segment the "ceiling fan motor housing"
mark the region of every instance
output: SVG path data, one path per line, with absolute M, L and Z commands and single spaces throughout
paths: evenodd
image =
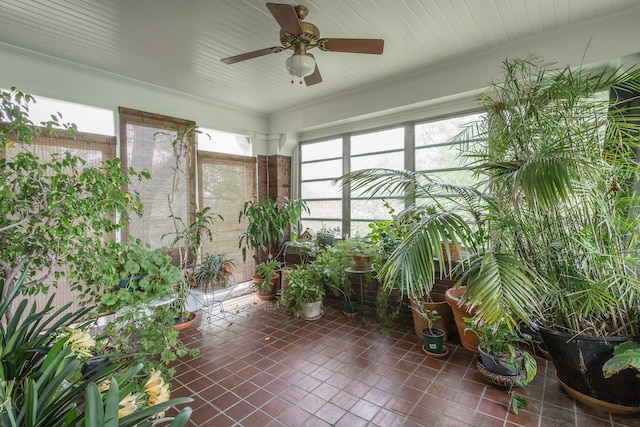
M 284 48 L 296 50 L 296 46 L 302 43 L 306 46 L 306 49 L 310 49 L 317 46 L 320 36 L 319 29 L 314 24 L 307 22 L 300 22 L 302 29 L 302 34 L 291 34 L 283 30 L 280 31 L 280 40 Z

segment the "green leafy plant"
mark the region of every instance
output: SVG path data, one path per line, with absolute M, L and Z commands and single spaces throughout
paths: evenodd
M 339 234 L 340 233 L 340 229 L 339 227 L 335 227 L 331 228 L 326 226 L 321 227 L 316 233 L 316 239 L 332 238 Z
M 504 367 L 516 373 L 512 380 L 512 384 L 509 392 L 510 396 L 510 408 L 517 415 L 518 410 L 527 406 L 527 401 L 523 396 L 514 394 L 514 387 L 519 386 L 526 390 L 526 386 L 533 380 L 537 372 L 537 363 L 534 356 L 517 344 L 526 345 L 531 344 L 531 337 L 522 333 L 503 322 L 488 324 L 484 323 L 478 318 L 466 318 L 467 330 L 474 332 L 479 337 L 480 348 L 487 353 L 498 358 Z
M 312 268 L 308 268 L 298 265 L 289 274 L 286 282 L 286 286 L 282 293 L 279 303 L 285 307 L 290 307 L 295 317 L 299 317 L 302 312 L 302 304 L 320 301 L 325 295 L 325 289 L 323 285 L 322 276 L 319 270 Z
M 432 330 L 434 321 L 435 321 L 443 317 L 439 315 L 437 310 L 424 309 L 423 305 L 420 304 L 416 306 L 418 308 L 420 316 L 427 322 L 427 328 L 431 334 L 433 334 Z
M 29 118 L 29 105 L 35 102 L 34 97 L 13 89 L 0 92 L 0 148 L 4 150 L 0 162 L 2 174 L 0 217 L 0 274 L 10 285 L 15 283 L 28 261 L 31 266 L 24 287 L 25 292 L 34 293 L 46 291 L 48 282 L 56 286 L 58 277 L 67 276 L 84 304 L 92 303 L 105 290 L 100 279 L 103 252 L 104 236 L 109 236 L 124 225 L 129 214 L 142 214 L 142 206 L 137 193 L 128 193 L 122 189 L 133 180 L 149 178 L 148 172 L 138 173 L 132 169 L 122 170 L 120 159 L 111 159 L 90 167 L 83 159 L 68 152 L 52 154 L 49 158 L 39 158 L 30 147 L 41 135 L 74 137 L 75 125 L 61 124 L 59 115 L 52 115 L 51 120 L 36 126 Z M 12 317 L 11 308 L 5 312 L 8 320 Z M 122 214 L 116 222 L 116 211 Z M 7 293 L 11 286 L 4 288 Z
M 640 343 L 633 341 L 628 341 L 619 345 L 614 348 L 614 356 L 605 362 L 602 369 L 605 378 L 609 378 L 622 371 L 629 368 L 634 369 L 639 372 L 637 376 L 640 378 Z
M 189 355 L 193 357 L 198 355 L 199 351 L 197 348 L 189 348 L 179 337 L 179 332 L 173 327 L 180 312 L 169 302 L 159 306 L 153 305 L 138 305 L 126 307 L 118 312 L 117 317 L 106 325 L 103 330 L 100 338 L 105 340 L 112 352 L 126 355 L 134 363 L 143 363 L 145 372 L 150 373 L 153 369 L 160 371 L 165 375 L 171 376 L 176 372 L 172 364 L 179 358 Z
M 255 266 L 256 276 L 254 275 L 253 286 L 256 291 L 263 292 L 269 292 L 272 288 L 271 284 L 274 277 L 282 266 L 282 262 L 272 259 L 271 260 L 267 260 L 260 263 Z
M 224 287 L 228 286 L 230 276 L 233 268 L 237 265 L 227 252 L 213 254 L 207 252 L 204 256 L 202 262 L 196 265 L 191 274 L 200 289 L 206 289 L 215 285 Z
M 167 390 L 163 397 L 146 403 L 154 406 L 130 408 L 130 415 L 119 414 L 119 407 L 129 393 L 143 389 L 135 374 L 142 369 L 142 365 L 129 366 L 126 359 L 113 357 L 112 363 L 90 373 L 89 377 L 80 376 L 80 367 L 92 354 L 95 342 L 88 333 L 78 329 L 88 325 L 82 321 L 89 311 L 86 307 L 71 313 L 69 304 L 55 311 L 52 305 L 53 295 L 42 308 L 33 303 L 29 309 L 27 299 L 20 299 L 22 288 L 29 274 L 25 270 L 10 290 L 5 292 L 8 298 L 0 303 L 0 316 L 5 316 L 7 307 L 14 303 L 17 307 L 11 321 L 0 328 L 0 421 L 3 426 L 17 427 L 26 425 L 60 427 L 72 425 L 96 426 L 111 425 L 127 426 L 140 425 L 151 425 L 152 419 L 171 407 L 189 402 L 188 398 L 168 400 L 168 388 L 163 382 L 161 386 Z M 189 418 L 190 408 L 184 408 L 172 422 L 171 426 L 184 426 Z M 96 383 L 100 383 L 110 378 L 109 398 L 104 401 Z M 152 421 L 167 425 L 173 420 L 169 417 Z M 10 285 L 0 277 L 0 289 Z M 86 404 L 88 409 L 80 410 Z
M 344 246 L 347 244 L 340 241 L 332 247 L 325 247 L 312 250 L 311 255 L 313 260 L 307 264 L 307 268 L 313 269 L 319 272 L 322 277 L 322 281 L 333 294 L 337 296 L 341 295 L 345 300 L 350 301 L 353 291 L 351 282 L 347 270 L 351 265 L 351 260 L 346 256 L 346 252 Z
M 174 286 L 180 279 L 180 270 L 171 264 L 171 259 L 166 248 L 160 248 L 152 250 L 150 244 L 143 244 L 140 240 L 130 236 L 125 244 L 112 241 L 107 243 L 108 250 L 103 254 L 102 265 L 111 267 L 109 275 L 106 266 L 102 272 L 102 276 L 113 284 L 112 288 L 101 296 L 102 311 L 116 311 L 124 307 L 142 304 L 171 295 Z M 137 280 L 130 280 L 135 276 Z
M 539 320 L 542 325 L 576 334 L 639 336 L 640 283 L 637 275 L 639 247 L 638 208 L 640 201 L 633 189 L 639 173 L 635 152 L 640 126 L 637 115 L 624 106 L 625 96 L 640 90 L 640 70 L 607 69 L 597 72 L 569 67 L 556 67 L 532 55 L 523 59 L 504 60 L 502 77 L 480 98 L 486 114 L 477 122 L 471 124 L 453 141 L 463 143 L 461 153 L 468 158 L 479 182 L 473 187 L 440 182 L 424 173 L 378 169 L 358 171 L 341 178 L 353 191 L 364 190 L 371 196 L 404 193 L 406 200 L 433 203 L 435 214 L 417 203 L 399 214 L 399 218 L 425 212 L 410 228 L 378 274 L 387 287 L 399 286 L 407 294 L 424 294 L 431 290 L 435 272 L 434 257 L 442 267 L 446 264 L 439 244 L 447 239 L 466 248 L 469 256 L 460 262 L 458 283 L 466 285 L 465 301 L 477 309 L 475 314 L 487 323 L 504 322 L 513 328 L 521 321 Z M 607 97 L 605 92 L 612 88 L 613 97 Z
M 273 259 L 273 246 L 284 240 L 287 228 L 291 229 L 291 240 L 295 240 L 297 224 L 303 213 L 309 211 L 305 201 L 301 199 L 290 199 L 276 200 L 264 198 L 259 201 L 249 201 L 245 202 L 238 218 L 240 224 L 243 219 L 247 219 L 247 228 L 239 240 L 239 246 L 242 250 L 243 260 L 246 260 L 247 249 L 260 250 L 268 254 L 267 259 Z

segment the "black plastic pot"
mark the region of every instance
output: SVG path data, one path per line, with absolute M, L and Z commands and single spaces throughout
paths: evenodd
M 516 376 L 517 372 L 513 371 L 502 364 L 501 362 L 509 363 L 510 361 L 508 357 L 501 357 L 490 354 L 485 351 L 482 345 L 478 345 L 479 356 L 482 364 L 484 368 L 492 372 L 500 375 L 511 376 Z M 522 366 L 524 356 L 518 355 L 515 359 L 515 366 Z
M 81 366 L 81 372 L 84 377 L 87 378 L 93 373 L 98 371 L 109 365 L 110 361 L 107 357 L 98 357 L 90 359 Z
M 635 370 L 627 369 L 609 378 L 605 379 L 601 368 L 607 360 L 613 356 L 614 347 L 628 340 L 624 337 L 609 337 L 575 336 L 565 333 L 544 328 L 540 328 L 541 336 L 556 370 L 558 379 L 566 386 L 582 394 L 599 400 L 617 405 L 635 407 L 640 406 L 640 381 Z

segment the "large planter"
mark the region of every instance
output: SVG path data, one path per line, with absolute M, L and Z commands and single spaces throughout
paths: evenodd
M 460 304 L 460 296 L 462 296 L 466 290 L 466 286 L 460 286 L 462 287 L 448 289 L 445 293 L 445 297 L 447 302 L 451 308 L 459 337 L 463 347 L 475 353 L 478 353 L 478 349 L 479 341 L 477 336 L 474 332 L 466 330 L 467 325 L 464 321 L 464 318 L 472 318 L 475 313 L 467 304 Z
M 635 370 L 627 369 L 605 380 L 602 370 L 604 363 L 613 356 L 614 346 L 626 342 L 627 338 L 614 336 L 610 337 L 575 336 L 567 333 L 552 330 L 545 328 L 539 328 L 545 346 L 555 367 L 558 379 L 565 391 L 577 400 L 605 411 L 616 413 L 627 413 L 640 412 L 640 381 Z
M 424 301 L 412 296 L 410 300 L 415 332 L 418 337 L 422 337 L 422 330 L 429 327 L 428 322 L 420 313 L 426 311 L 431 311 L 435 310 L 440 318 L 433 321 L 433 326 L 444 331 L 444 340 L 448 340 L 450 335 L 454 335 L 455 331 L 451 330 L 453 325 L 452 318 L 452 312 L 447 302 L 443 293 L 431 292 L 429 296 L 432 302 Z
M 302 303 L 301 315 L 303 319 L 313 321 L 311 320 L 316 320 L 322 317 L 323 313 L 322 306 L 322 300 L 317 301 L 309 303 Z

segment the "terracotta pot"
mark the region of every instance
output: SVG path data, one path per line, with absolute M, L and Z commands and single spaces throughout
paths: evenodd
M 174 329 L 177 331 L 181 331 L 190 328 L 195 323 L 196 319 L 196 314 L 192 312 L 189 317 L 187 321 L 179 323 L 174 324 Z
M 456 245 L 452 243 L 449 243 L 449 249 L 451 256 L 451 261 L 455 261 L 459 259 L 459 253 Z M 441 243 L 442 249 L 442 251 L 444 256 L 444 260 L 448 262 L 448 255 L 447 255 L 445 243 Z
M 433 321 L 433 326 L 444 331 L 444 341 L 448 340 L 450 336 L 455 334 L 455 330 L 453 330 L 452 312 L 447 302 L 443 293 L 435 292 L 431 292 L 429 296 L 432 302 L 417 299 L 416 297 L 411 297 L 410 302 L 413 318 L 415 332 L 418 337 L 423 337 L 422 330 L 429 327 L 427 320 L 421 316 L 419 306 L 422 305 L 422 310 L 434 310 L 439 314 L 440 318 Z
M 261 300 L 271 300 L 275 298 L 276 292 L 277 281 L 279 276 L 276 272 L 272 277 L 268 284 L 268 288 L 266 290 L 262 290 L 258 289 L 256 292 L 257 297 Z M 260 284 L 264 282 L 263 276 L 259 275 L 255 275 L 253 278 L 253 284 Z
M 467 304 L 458 305 L 460 301 L 459 297 L 463 295 L 466 290 L 466 286 L 460 286 L 462 287 L 448 289 L 445 293 L 445 297 L 453 313 L 458 334 L 463 347 L 475 353 L 478 353 L 478 349 L 479 341 L 477 336 L 474 332 L 466 330 L 467 325 L 464 321 L 464 318 L 472 318 L 475 314 L 474 310 L 471 310 Z
M 354 270 L 365 271 L 371 269 L 372 261 L 371 256 L 359 254 L 347 254 L 352 260 L 352 267 Z

